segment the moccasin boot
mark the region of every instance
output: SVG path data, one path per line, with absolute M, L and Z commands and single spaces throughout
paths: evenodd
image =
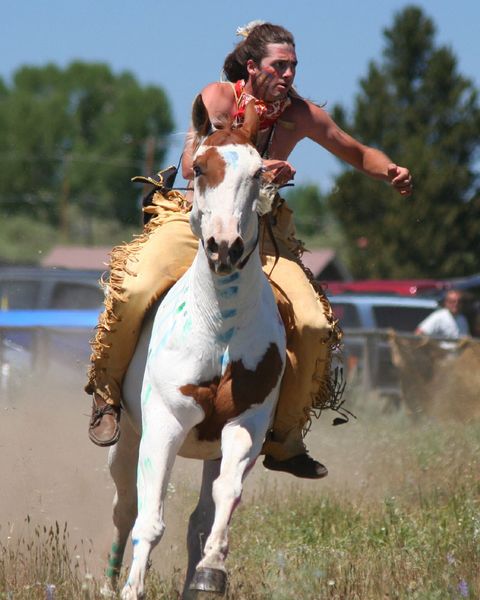
M 120 407 L 109 404 L 102 399 L 97 393 L 93 395 L 92 413 L 89 428 L 89 437 L 92 442 L 99 446 L 105 447 L 113 445 L 118 441 L 120 434 L 119 422 L 120 420 Z
M 285 472 L 300 478 L 315 479 L 320 479 L 328 475 L 328 470 L 324 465 L 310 457 L 306 452 L 285 460 L 277 460 L 270 455 L 266 455 L 263 463 L 264 467 L 270 470 Z

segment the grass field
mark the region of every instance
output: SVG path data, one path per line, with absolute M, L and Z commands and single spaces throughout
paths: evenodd
M 343 431 L 329 446 L 344 442 L 346 446 L 326 481 L 303 486 L 288 476 L 254 485 L 236 512 L 231 529 L 231 550 L 228 561 L 229 577 L 228 598 L 239 600 L 377 600 L 395 599 L 422 600 L 480 598 L 480 423 L 424 423 L 413 426 L 404 414 L 378 416 L 370 409 L 365 412 L 361 427 L 355 423 L 341 426 Z M 9 535 L 8 524 L 3 523 L 0 532 L 0 598 L 11 600 L 68 600 L 100 598 L 101 578 L 90 575 L 93 557 L 89 543 L 74 544 L 69 540 L 69 524 L 39 525 L 26 519 L 21 538 Z M 152 567 L 148 577 L 148 599 L 179 599 L 183 568 L 175 567 L 167 575 Z M 192 490 L 176 489 L 179 518 L 186 519 L 196 500 Z

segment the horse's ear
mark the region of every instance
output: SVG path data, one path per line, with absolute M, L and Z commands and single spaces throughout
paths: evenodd
M 211 130 L 211 124 L 208 112 L 203 101 L 201 94 L 198 94 L 194 101 L 192 111 L 192 121 L 193 127 L 196 133 L 200 137 L 206 137 Z
M 247 136 L 254 146 L 256 144 L 259 126 L 259 118 L 255 108 L 255 101 L 250 101 L 246 107 L 244 121 L 242 128 L 242 130 Z

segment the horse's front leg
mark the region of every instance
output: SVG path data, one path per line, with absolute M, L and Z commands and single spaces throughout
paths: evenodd
M 271 409 L 267 402 L 267 406 L 260 407 L 226 425 L 222 433 L 222 456 L 220 474 L 213 484 L 212 494 L 215 505 L 215 516 L 211 531 L 205 543 L 204 556 L 197 567 L 190 589 L 201 591 L 207 591 L 224 594 L 226 586 L 225 560 L 228 553 L 228 527 L 231 516 L 241 497 L 244 478 L 254 463 L 260 452 L 270 419 Z
M 122 600 L 136 600 L 144 597 L 144 586 L 148 560 L 151 551 L 161 539 L 165 528 L 164 519 L 164 501 L 168 484 L 176 455 L 184 440 L 188 431 L 171 413 L 163 407 L 146 408 L 143 417 L 143 431 L 140 445 L 137 480 L 138 498 L 138 516 L 132 531 L 133 559 L 127 582 L 122 591 Z

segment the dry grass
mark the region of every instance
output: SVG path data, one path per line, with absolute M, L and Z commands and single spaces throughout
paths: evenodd
M 301 482 L 284 475 L 275 476 L 257 466 L 247 482 L 245 497 L 233 520 L 230 555 L 228 561 L 230 580 L 228 598 L 238 600 L 378 600 L 394 599 L 437 600 L 480 597 L 480 575 L 478 569 L 480 549 L 480 423 L 428 422 L 414 425 L 401 413 L 379 416 L 379 399 L 373 398 L 355 405 L 358 421 L 332 429 L 328 413 L 307 438 L 313 455 L 323 458 L 330 468 L 330 476 L 322 482 Z M 98 538 L 109 524 L 110 501 L 100 497 L 101 506 L 93 501 L 98 495 L 98 482 L 107 482 L 105 473 L 97 473 L 93 480 L 92 452 L 67 484 L 71 487 L 89 473 L 94 483 L 92 494 L 70 499 L 63 487 L 57 496 L 42 500 L 48 519 L 46 525 L 41 512 L 15 523 L 0 522 L 0 599 L 19 600 L 100 599 L 101 568 L 108 544 Z M 149 599 L 178 599 L 184 565 L 184 523 L 195 502 L 198 479 L 186 462 L 180 462 L 167 507 L 167 539 L 154 551 L 154 565 L 149 574 L 147 591 Z M 78 541 L 78 525 L 89 521 L 78 513 L 94 514 L 101 513 L 102 526 L 94 537 L 96 543 Z M 73 459 L 67 454 L 61 462 L 55 447 L 52 456 L 42 456 L 50 471 L 57 465 L 65 471 Z M 9 475 L 13 489 L 27 463 L 17 458 L 15 475 Z M 26 422 L 17 410 L 9 428 Z M 68 516 L 68 525 L 56 523 L 55 515 Z M 69 536 L 72 520 L 77 526 L 73 542 Z M 41 463 L 32 460 L 26 465 L 33 472 Z M 18 489 L 27 491 L 33 476 Z M 47 492 L 34 489 L 44 499 Z M 88 486 L 90 480 L 83 481 L 81 489 Z M 18 505 L 22 507 L 28 504 L 24 498 Z M 110 499 L 111 488 L 103 494 Z M 68 513 L 63 503 L 69 502 Z

